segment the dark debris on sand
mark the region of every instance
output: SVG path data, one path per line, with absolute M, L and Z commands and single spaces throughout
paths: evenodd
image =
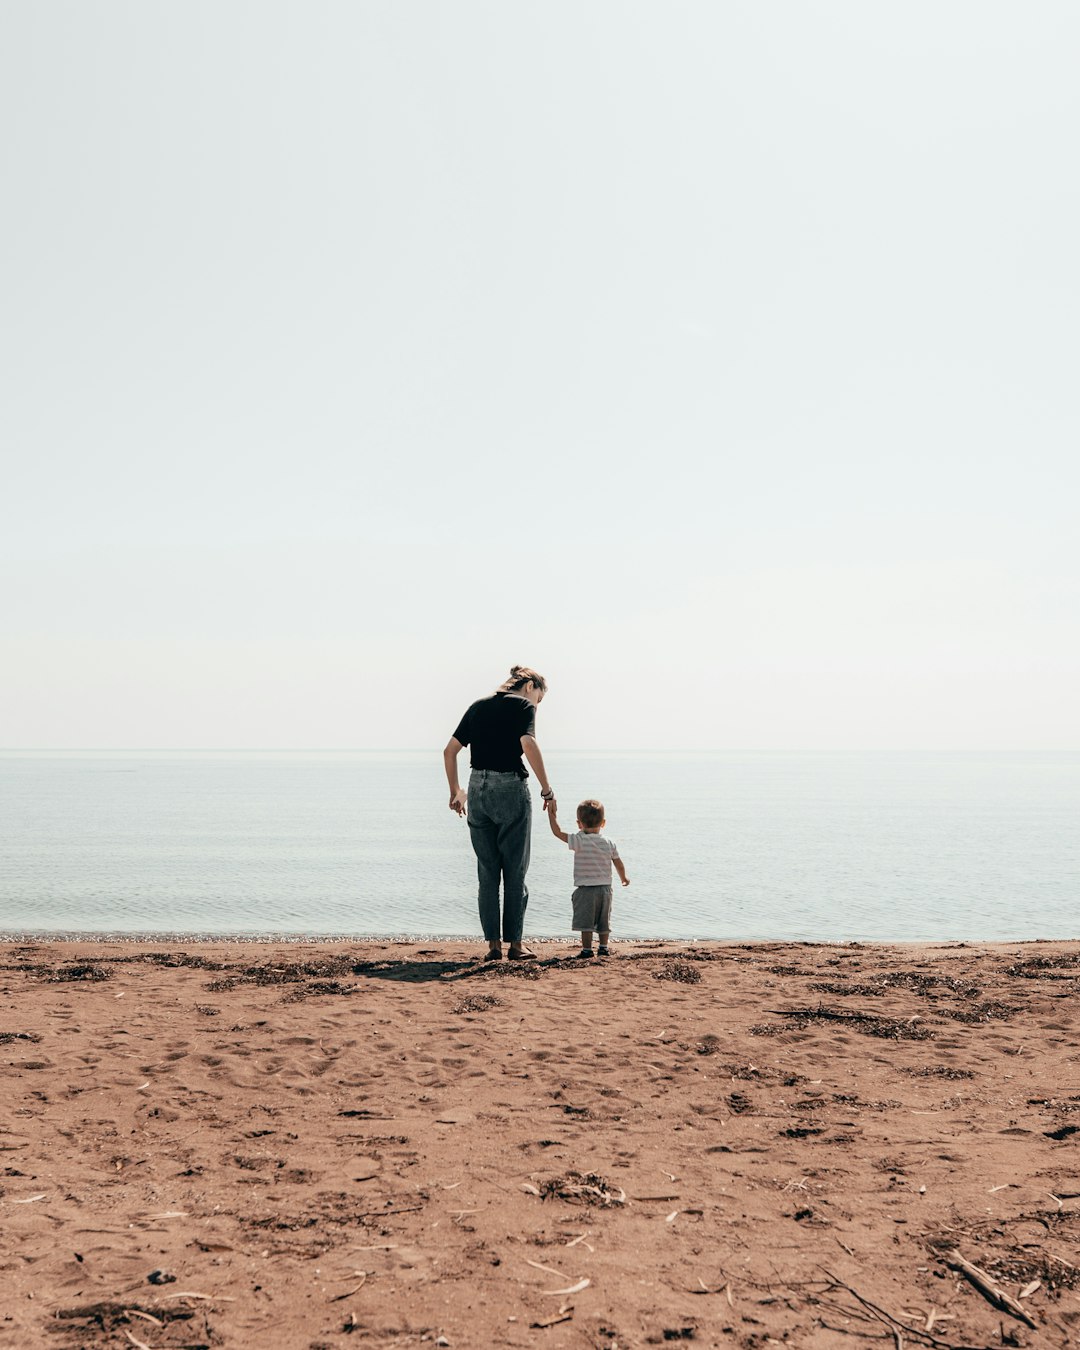
M 532 980 L 540 979 L 546 966 L 538 962 L 526 961 L 514 961 L 498 962 L 494 961 L 476 969 L 475 973 L 482 978 L 492 978 L 497 979 L 514 978 Z
M 198 1310 L 180 1303 L 147 1306 L 133 1300 L 124 1303 L 104 1302 L 56 1309 L 53 1330 L 63 1337 L 66 1344 L 86 1350 L 92 1345 L 145 1344 L 142 1338 L 148 1322 L 156 1324 L 153 1329 L 155 1345 L 182 1347 L 186 1350 L 208 1350 L 223 1343 L 210 1329 L 205 1308 Z M 134 1337 L 127 1331 L 128 1327 L 138 1329 L 140 1334 Z M 126 1339 L 119 1340 L 121 1332 Z
M 947 1080 L 958 1080 L 971 1079 L 976 1076 L 972 1070 L 957 1068 L 947 1065 L 923 1065 L 921 1066 L 897 1066 L 898 1071 L 911 1077 L 928 1078 L 939 1078 Z
M 690 984 L 700 983 L 701 977 L 701 971 L 682 958 L 665 961 L 658 970 L 651 972 L 653 979 L 672 981 Z
M 540 1184 L 539 1191 L 541 1199 L 558 1198 L 568 1202 L 606 1207 L 625 1204 L 627 1193 L 596 1173 L 581 1174 L 576 1172 L 569 1172 L 564 1176 L 551 1178 Z
M 285 984 L 300 984 L 304 979 L 319 978 L 328 979 L 346 974 L 357 973 L 357 964 L 351 956 L 341 955 L 318 958 L 308 961 L 265 963 L 259 963 L 233 968 L 231 973 L 208 983 L 206 987 L 211 992 L 227 991 L 243 984 L 266 986 Z M 217 969 L 231 969 L 220 965 Z M 341 992 L 338 990 L 328 990 L 324 992 Z M 362 967 L 368 963 L 359 963 Z
M 68 982 L 100 982 L 112 978 L 112 971 L 96 961 L 75 961 L 63 963 L 57 966 L 46 964 L 27 964 L 16 967 L 28 974 L 34 975 L 47 983 Z
M 466 996 L 458 1002 L 450 1011 L 454 1014 L 461 1015 L 482 1012 L 501 1005 L 501 1000 L 492 995 L 484 994 Z
M 918 1025 L 916 1019 L 887 1018 L 860 1012 L 851 1012 L 820 1005 L 815 1008 L 805 1007 L 773 1011 L 776 1016 L 786 1019 L 784 1023 L 759 1024 L 750 1028 L 750 1034 L 765 1036 L 782 1035 L 793 1029 L 800 1030 L 812 1025 L 829 1023 L 845 1025 L 862 1034 L 892 1040 L 930 1040 L 935 1035 L 930 1028 Z

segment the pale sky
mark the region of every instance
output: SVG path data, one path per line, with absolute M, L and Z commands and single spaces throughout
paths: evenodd
M 538 731 L 550 748 L 1080 749 L 1080 472 L 1080 177 L 1080 9 L 1074 3 L 556 0 L 541 5 L 391 0 L 4 0 L 0 7 L 0 454 L 0 745 L 10 747 L 442 747 L 466 703 L 495 687 L 513 661 L 535 665 L 552 683 Z

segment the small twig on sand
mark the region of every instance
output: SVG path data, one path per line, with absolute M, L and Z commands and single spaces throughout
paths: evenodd
M 578 1293 L 590 1285 L 591 1281 L 587 1276 L 570 1287 L 562 1289 L 546 1291 L 541 1291 L 546 1295 L 569 1295 Z
M 958 1250 L 952 1249 L 945 1254 L 945 1260 L 947 1265 L 963 1274 L 974 1287 L 994 1306 L 1007 1312 L 1033 1329 L 1037 1329 L 1037 1323 L 1018 1302 L 996 1284 L 988 1274 L 965 1259 Z
M 557 1278 L 564 1279 L 570 1278 L 565 1273 L 546 1265 L 530 1260 L 526 1260 L 526 1264 L 544 1272 L 551 1274 Z
M 851 1295 L 894 1335 L 894 1345 L 899 1332 L 905 1333 L 942 1350 L 962 1350 L 950 1343 L 942 1340 L 925 1331 L 912 1328 L 901 1322 L 886 1311 L 863 1296 L 851 1286 L 838 1278 L 827 1269 L 821 1268 L 835 1287 L 844 1289 Z
M 224 1301 L 231 1302 L 238 1301 L 234 1297 L 211 1295 L 189 1291 L 176 1291 L 178 1292 L 161 1295 L 167 1298 L 185 1298 L 209 1301 Z
M 141 1318 L 159 1327 L 163 1327 L 165 1323 L 159 1319 L 137 1309 L 127 1308 L 123 1310 L 125 1316 L 129 1317 L 133 1316 Z
M 362 1272 L 362 1277 L 359 1283 L 353 1288 L 341 1294 L 335 1296 L 329 1301 L 337 1302 L 351 1297 L 361 1289 L 366 1282 L 367 1275 L 366 1272 Z
M 352 1217 L 378 1217 L 383 1215 L 387 1215 L 419 1211 L 423 1209 L 422 1205 L 393 1208 L 379 1210 L 359 1212 Z
M 138 1350 L 151 1350 L 151 1347 L 131 1334 L 127 1329 L 124 1329 L 124 1334 L 133 1346 Z
M 568 1311 L 548 1318 L 532 1322 L 530 1326 L 537 1329 L 547 1328 L 560 1323 L 572 1320 L 572 1311 Z

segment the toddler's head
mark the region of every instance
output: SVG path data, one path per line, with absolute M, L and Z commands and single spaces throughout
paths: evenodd
M 587 831 L 594 831 L 603 827 L 606 822 L 603 804 L 595 799 L 586 799 L 580 803 L 577 809 L 577 821 L 580 828 Z

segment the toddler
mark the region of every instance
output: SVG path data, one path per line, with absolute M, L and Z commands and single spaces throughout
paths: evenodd
M 603 804 L 595 799 L 585 799 L 577 808 L 578 832 L 568 835 L 560 829 L 554 809 L 549 808 L 548 816 L 551 832 L 574 852 L 573 929 L 581 932 L 581 950 L 576 954 L 580 958 L 589 959 L 593 957 L 593 931 L 597 932 L 599 940 L 597 954 L 602 957 L 609 956 L 610 917 L 612 898 L 611 870 L 613 865 L 624 887 L 630 884 L 615 844 L 600 833 L 606 823 Z

